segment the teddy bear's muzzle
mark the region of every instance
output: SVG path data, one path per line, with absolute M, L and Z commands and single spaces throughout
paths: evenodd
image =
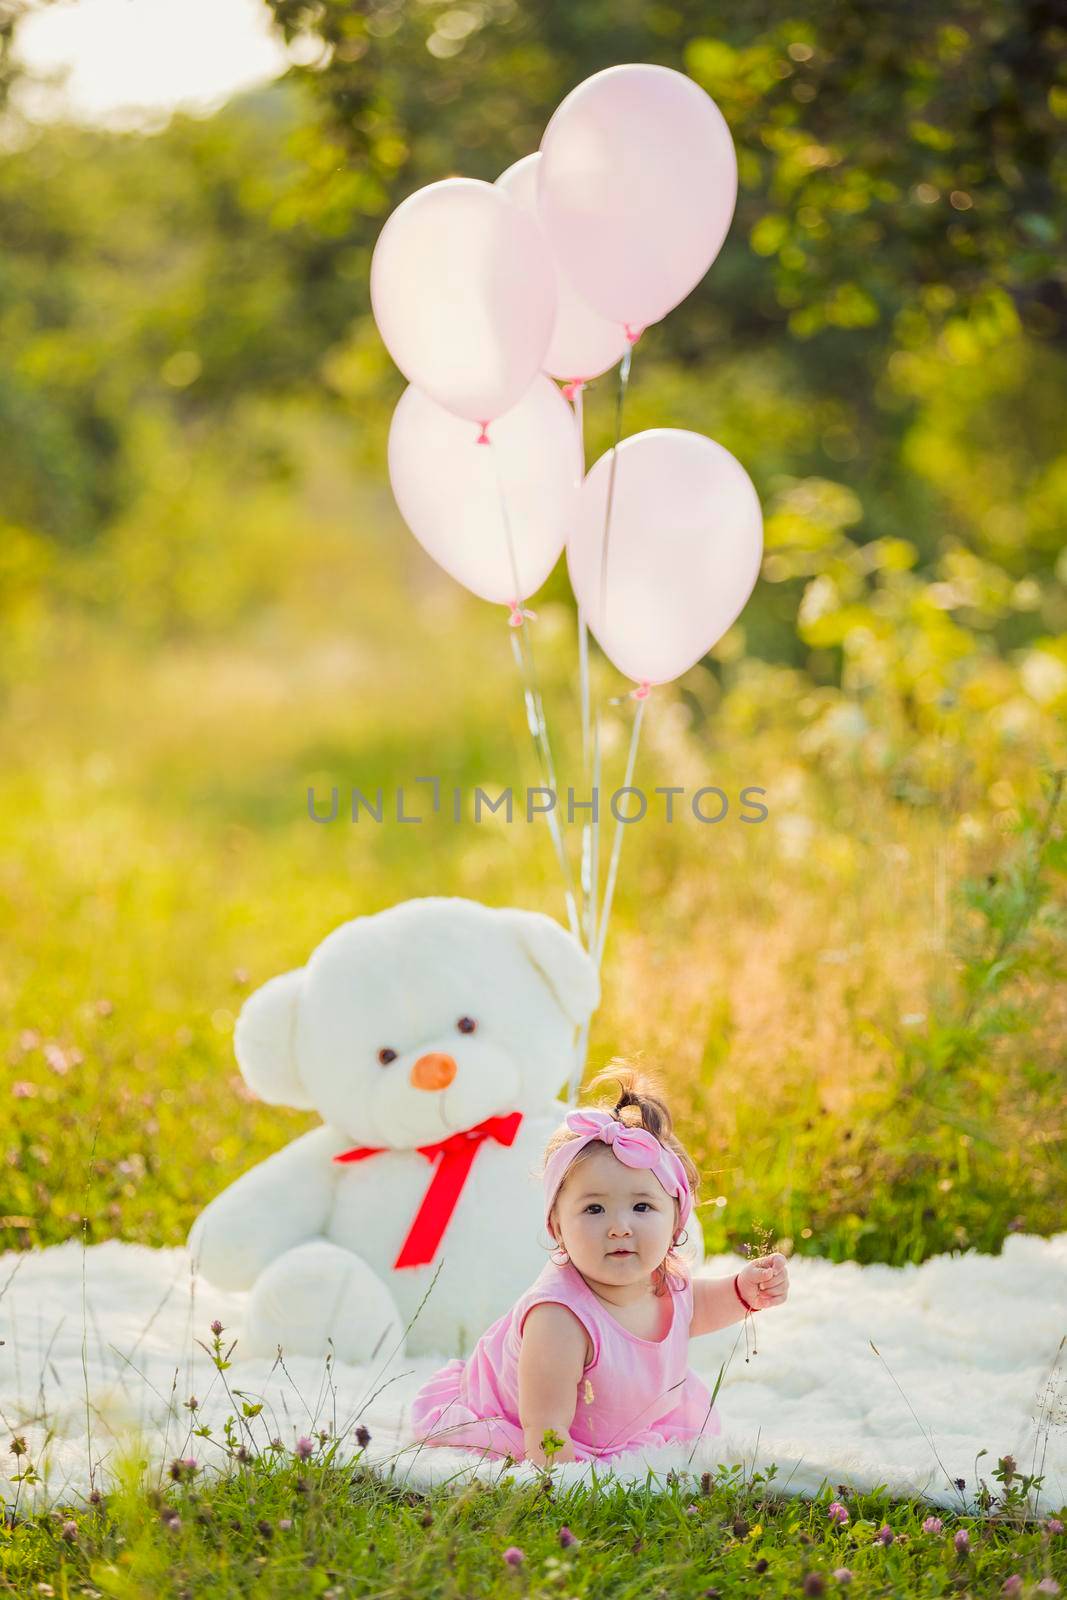
M 414 1087 L 429 1091 L 436 1091 L 448 1087 L 455 1079 L 458 1069 L 454 1058 L 444 1053 L 430 1053 L 419 1058 L 413 1066 L 410 1076 L 410 1082 Z

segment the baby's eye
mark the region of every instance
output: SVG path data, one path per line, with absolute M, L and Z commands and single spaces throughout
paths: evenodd
M 602 1209 L 599 1203 L 591 1203 L 584 1207 L 585 1211 L 598 1211 Z
M 379 1050 L 378 1055 L 378 1060 L 383 1066 L 387 1065 L 397 1058 L 397 1052 L 389 1047 L 386 1047 Z
M 635 1204 L 635 1208 L 643 1206 L 650 1210 L 654 1209 L 653 1208 L 650 1202 L 639 1202 Z
M 460 1032 L 466 1034 L 470 1034 L 474 1032 L 477 1025 L 474 1019 L 467 1016 L 460 1018 L 456 1025 Z

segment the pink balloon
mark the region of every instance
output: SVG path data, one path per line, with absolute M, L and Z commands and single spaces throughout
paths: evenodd
M 677 677 L 705 655 L 738 616 L 756 583 L 762 554 L 762 513 L 755 487 L 738 461 L 718 443 L 688 430 L 656 429 L 629 437 L 618 446 L 605 577 L 602 589 L 602 556 L 612 454 L 610 450 L 593 466 L 580 491 L 577 519 L 568 540 L 567 557 L 572 585 L 591 630 L 605 653 L 621 671 L 638 682 L 663 683 Z
M 583 299 L 602 316 L 636 332 L 662 318 L 696 286 L 717 256 L 732 219 L 737 189 L 736 157 L 728 126 L 712 99 L 688 77 L 665 67 L 629 63 L 600 71 L 573 90 L 553 114 L 541 142 L 542 161 L 538 176 L 540 213 L 555 254 Z
M 495 421 L 489 446 L 477 445 L 469 425 L 411 386 L 405 391 L 394 412 L 388 443 L 388 471 L 400 514 L 425 550 L 449 574 L 483 600 L 506 603 L 525 599 L 539 588 L 555 565 L 574 517 L 582 469 L 576 423 L 571 409 L 551 379 L 539 374 L 516 406 Z
M 555 273 L 547 244 L 534 219 L 491 185 L 476 179 L 452 178 L 418 189 L 391 214 L 380 234 L 372 257 L 370 283 L 373 312 L 383 341 L 405 377 L 448 410 L 481 424 L 491 421 L 513 406 L 541 368 L 555 318 Z
M 590 379 L 600 375 L 618 362 L 627 348 L 627 340 L 620 326 L 601 317 L 582 300 L 566 275 L 556 262 L 557 312 L 550 343 L 543 361 L 543 369 L 557 378 L 572 381 Z M 540 221 L 538 209 L 537 174 L 542 158 L 538 152 L 513 163 L 496 181 L 497 186 L 522 209 Z

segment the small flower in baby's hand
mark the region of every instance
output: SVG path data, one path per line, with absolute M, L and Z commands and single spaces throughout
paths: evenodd
M 833 1575 L 838 1584 L 845 1586 L 849 1585 L 852 1581 L 853 1575 L 851 1569 L 843 1567 L 834 1570 Z
M 295 1455 L 302 1461 L 307 1461 L 313 1453 L 314 1449 L 314 1445 L 312 1440 L 306 1436 L 302 1436 L 297 1439 L 295 1447 Z
M 828 1517 L 831 1522 L 839 1524 L 847 1524 L 850 1519 L 848 1511 L 846 1507 L 838 1501 L 833 1501 L 828 1508 Z
M 878 1542 L 888 1547 L 894 1542 L 894 1535 L 892 1530 L 887 1523 L 883 1525 L 874 1536 L 874 1542 Z
M 961 1555 L 967 1554 L 970 1549 L 970 1536 L 968 1530 L 960 1528 L 955 1534 L 953 1541 L 956 1552 Z
M 559 1543 L 563 1548 L 567 1548 L 578 1545 L 580 1541 L 576 1537 L 568 1526 L 563 1526 L 559 1531 Z
M 523 1563 L 525 1558 L 524 1553 L 521 1548 L 514 1546 L 510 1546 L 503 1553 L 503 1559 L 505 1563 L 514 1568 L 520 1567 Z
M 929 1516 L 922 1522 L 922 1531 L 934 1535 L 939 1535 L 943 1530 L 943 1520 L 936 1516 Z

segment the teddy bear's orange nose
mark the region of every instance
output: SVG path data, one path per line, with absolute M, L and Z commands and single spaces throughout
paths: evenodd
M 431 1091 L 445 1089 L 453 1080 L 458 1072 L 455 1060 L 449 1055 L 441 1053 L 430 1053 L 418 1059 L 412 1069 L 410 1079 L 411 1084 L 420 1089 Z

